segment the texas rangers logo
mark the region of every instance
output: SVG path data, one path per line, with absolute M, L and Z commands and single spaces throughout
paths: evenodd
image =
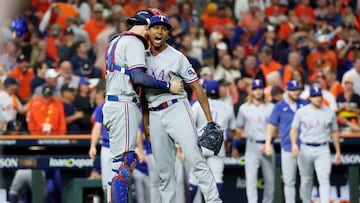
M 191 76 L 195 76 L 196 74 L 195 70 L 192 68 L 191 68 L 187 70 L 188 75 Z

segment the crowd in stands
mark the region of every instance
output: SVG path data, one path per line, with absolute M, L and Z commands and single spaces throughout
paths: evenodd
M 104 54 L 107 42 L 110 36 L 127 30 L 126 19 L 142 9 L 151 8 L 160 8 L 173 24 L 168 43 L 186 55 L 201 79 L 211 78 L 220 81 L 222 98 L 234 106 L 234 112 L 237 113 L 239 106 L 245 102 L 253 79 L 262 79 L 266 84 L 265 94 L 274 102 L 281 99 L 286 82 L 292 79 L 298 80 L 304 89 L 302 97 L 307 98 L 309 85 L 317 85 L 323 87 L 324 97 L 323 103 L 337 112 L 343 132 L 357 131 L 360 102 L 360 5 L 355 0 L 315 0 L 229 0 L 200 1 L 152 0 L 145 1 L 132 0 L 32 0 L 22 12 L 2 23 L 0 33 L 0 79 L 2 85 L 0 95 L 0 133 L 5 134 L 72 134 L 89 133 L 91 128 L 91 114 L 96 105 L 94 100 L 96 91 L 104 88 L 105 65 Z M 193 99 L 189 89 L 189 99 Z

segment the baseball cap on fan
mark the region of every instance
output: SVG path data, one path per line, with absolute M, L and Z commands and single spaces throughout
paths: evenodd
M 162 15 L 158 15 L 151 17 L 150 22 L 151 23 L 147 26 L 150 28 L 153 26 L 158 25 L 163 25 L 169 30 L 173 29 L 172 28 L 172 27 L 169 20 L 166 16 Z

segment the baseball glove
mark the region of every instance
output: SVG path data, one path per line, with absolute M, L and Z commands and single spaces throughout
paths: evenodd
M 223 140 L 224 140 L 223 131 L 219 125 L 214 122 L 209 122 L 204 128 L 202 133 L 200 137 L 199 135 L 198 141 L 198 145 L 213 151 L 215 156 L 216 155 L 219 153 L 219 152 L 222 146 Z

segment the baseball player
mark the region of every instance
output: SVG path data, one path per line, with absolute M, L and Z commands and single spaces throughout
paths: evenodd
M 274 105 L 266 100 L 264 93 L 264 82 L 259 79 L 252 80 L 252 90 L 248 97 L 248 101 L 240 106 L 237 117 L 236 124 L 246 135 L 247 139 L 245 153 L 245 166 L 246 188 L 247 199 L 249 203 L 257 203 L 258 201 L 257 184 L 259 167 L 261 166 L 264 183 L 263 203 L 272 203 L 274 192 L 274 180 L 275 176 L 274 171 L 275 166 L 274 163 L 275 159 L 274 154 L 268 156 L 264 154 L 264 149 L 265 139 L 267 120 L 273 109 Z
M 291 155 L 291 150 L 290 133 L 291 123 L 293 119 L 295 112 L 300 108 L 308 104 L 308 100 L 300 99 L 299 96 L 301 92 L 301 88 L 299 82 L 295 80 L 291 80 L 286 83 L 286 93 L 284 99 L 275 104 L 275 106 L 269 118 L 266 133 L 265 153 L 269 156 L 273 154 L 271 142 L 272 136 L 276 134 L 278 129 L 281 139 L 281 162 L 282 176 L 284 184 L 284 194 L 286 203 L 295 203 L 296 192 L 295 191 L 295 186 L 297 170 L 297 159 Z
M 103 123 L 107 131 L 109 131 L 110 150 L 113 162 L 112 166 L 111 185 L 111 203 L 127 202 L 128 187 L 128 183 L 130 172 L 133 169 L 136 157 L 134 153 L 137 133 L 141 118 L 141 114 L 138 105 L 138 95 L 140 86 L 161 89 L 166 92 L 179 93 L 183 91 L 183 85 L 178 81 L 164 82 L 153 78 L 145 73 L 146 68 L 145 57 L 145 48 L 148 48 L 148 41 L 144 37 L 149 20 L 152 15 L 151 11 L 140 11 L 134 16 L 128 19 L 127 23 L 132 26 L 129 31 L 120 34 L 115 36 L 110 39 L 107 47 L 105 56 L 107 73 L 106 76 L 106 101 L 103 107 Z
M 206 91 L 206 93 L 209 99 L 208 100 L 210 107 L 210 109 L 213 120 L 221 126 L 223 130 L 230 129 L 233 133 L 235 130 L 235 117 L 234 112 L 232 106 L 223 101 L 219 100 L 219 83 L 214 80 L 206 80 L 203 85 Z M 214 156 L 213 152 L 203 147 L 202 150 L 203 155 L 206 159 L 207 163 L 213 174 L 217 185 L 220 196 L 221 198 L 221 190 L 223 181 L 224 161 L 225 154 L 224 143 L 218 155 Z M 199 102 L 195 102 L 192 107 L 195 123 L 197 127 L 199 134 L 206 125 L 207 121 L 204 112 L 203 112 Z M 192 169 L 190 170 L 188 194 L 187 203 L 193 203 L 197 190 L 198 181 L 194 174 Z
M 109 135 L 105 128 L 103 124 L 103 114 L 102 110 L 104 105 L 103 101 L 95 108 L 93 114 L 93 118 L 94 124 L 91 133 L 91 141 L 90 148 L 88 153 L 91 158 L 95 160 L 97 152 L 96 146 L 101 136 L 102 140 L 102 143 L 100 155 L 101 167 L 101 171 L 102 187 L 105 195 L 107 195 L 107 191 L 111 189 L 108 184 L 111 176 L 111 169 L 112 161 L 110 151 L 109 139 Z M 100 91 L 96 93 L 96 99 L 99 100 L 104 100 L 104 91 Z M 106 196 L 109 200 L 110 196 Z
M 178 95 L 171 94 L 167 92 L 150 88 L 146 88 L 146 98 L 148 102 L 149 116 L 149 125 L 152 148 L 160 179 L 160 184 L 159 186 L 162 202 L 166 203 L 175 202 L 175 171 L 176 143 L 180 146 L 188 162 L 194 169 L 194 174 L 199 180 L 199 186 L 205 197 L 205 202 L 221 202 L 214 178 L 203 157 L 197 144 L 197 132 L 186 92 Z M 151 45 L 145 61 L 148 65 L 147 73 L 157 79 L 165 81 L 182 81 L 188 84 L 196 94 L 206 116 L 207 122 L 212 122 L 212 120 L 206 95 L 199 84 L 197 74 L 185 56 L 172 47 L 166 44 L 169 32 L 171 28 L 168 18 L 162 15 L 158 15 L 151 18 L 147 33 Z
M 329 142 L 331 134 L 336 153 L 335 156 L 335 163 L 339 165 L 341 156 L 339 140 L 337 131 L 338 129 L 335 112 L 327 107 L 322 106 L 322 91 L 320 87 L 312 86 L 310 89 L 310 104 L 300 109 L 295 113 L 290 132 L 293 156 L 298 156 L 298 162 L 301 181 L 300 192 L 300 196 L 303 203 L 311 203 L 311 194 L 313 183 L 313 173 L 315 169 L 319 184 L 320 190 L 320 199 L 322 203 L 326 203 L 329 202 L 330 187 L 330 178 L 331 166 Z M 300 152 L 297 140 L 299 127 L 301 131 L 299 137 L 301 145 Z

